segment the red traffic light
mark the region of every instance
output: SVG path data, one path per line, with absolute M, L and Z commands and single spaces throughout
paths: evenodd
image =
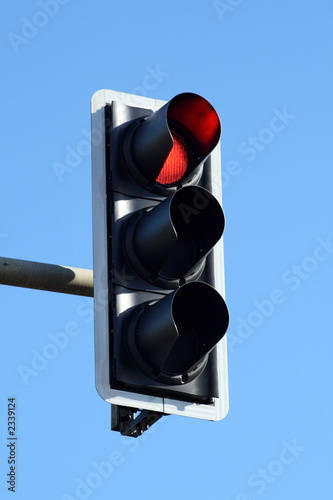
M 205 99 L 197 94 L 189 93 L 184 93 L 176 96 L 152 115 L 134 120 L 124 131 L 122 152 L 124 163 L 135 180 L 143 186 L 154 191 L 164 192 L 171 188 L 176 188 L 199 177 L 198 169 L 217 144 L 221 134 L 221 127 L 219 118 L 213 106 Z
M 156 414 L 172 413 L 214 420 L 222 419 L 228 409 L 226 350 L 225 335 L 229 320 L 228 310 L 224 300 L 223 247 L 221 239 L 225 222 L 221 202 L 221 169 L 219 147 L 221 128 L 219 117 L 212 105 L 201 96 L 191 93 L 179 94 L 168 102 L 104 90 L 96 98 L 94 104 L 93 126 L 102 129 L 103 144 L 98 148 L 93 145 L 94 241 L 94 281 L 95 297 L 108 295 L 102 305 L 95 300 L 96 346 L 96 387 L 104 399 L 115 405 L 146 411 L 156 420 Z M 120 407 L 117 422 L 113 422 L 112 428 L 121 431 L 126 411 Z M 131 425 L 133 429 L 147 418 L 140 414 Z

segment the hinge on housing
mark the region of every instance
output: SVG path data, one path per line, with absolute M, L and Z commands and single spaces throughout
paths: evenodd
M 110 366 L 111 372 L 112 379 L 115 379 L 116 377 L 116 360 L 114 359 L 111 363 L 111 368 Z
M 114 214 L 114 204 L 113 199 L 109 199 L 108 208 L 108 215 L 112 217 Z M 111 191 L 111 189 L 113 188 L 109 187 L 110 191 Z
M 115 306 L 115 300 L 116 302 L 114 290 L 116 284 L 115 275 L 115 269 L 114 265 L 110 263 L 109 266 L 111 271 L 109 275 L 110 276 L 109 285 L 109 290 L 110 304 L 111 306 Z

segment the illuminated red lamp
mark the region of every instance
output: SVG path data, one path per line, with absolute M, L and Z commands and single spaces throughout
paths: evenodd
M 175 183 L 182 179 L 186 174 L 189 166 L 190 160 L 189 151 L 187 146 L 183 139 L 177 134 L 171 130 L 172 137 L 174 142 L 173 146 L 156 180 L 159 183 L 165 185 L 170 185 Z
M 131 174 L 137 182 L 153 191 L 161 189 L 165 191 L 176 188 L 188 182 L 197 182 L 198 169 L 218 143 L 221 133 L 221 126 L 219 118 L 213 106 L 205 99 L 197 94 L 189 93 L 184 93 L 176 96 L 158 110 L 149 116 L 134 121 L 125 129 L 122 152 L 124 162 Z
M 221 127 L 219 118 L 215 110 L 207 100 L 195 94 L 189 93 L 185 93 L 177 96 L 168 103 L 166 118 L 173 141 L 173 145 L 156 180 L 159 184 L 168 185 L 175 184 L 184 178 L 189 174 L 203 161 L 216 145 L 220 137 L 221 131 Z

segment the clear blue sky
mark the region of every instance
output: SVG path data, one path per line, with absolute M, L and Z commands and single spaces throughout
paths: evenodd
M 1 117 L 0 252 L 2 256 L 92 269 L 92 231 L 90 135 L 90 101 L 94 91 L 105 88 L 166 100 L 183 91 L 199 92 L 213 104 L 222 120 L 223 207 L 226 215 L 225 244 L 226 298 L 231 317 L 228 344 L 230 411 L 225 419 L 216 423 L 174 416 L 165 417 L 140 439 L 123 438 L 110 430 L 110 407 L 95 391 L 92 299 L 10 287 L 0 286 L 1 363 L 0 446 L 0 497 L 13 498 L 8 490 L 7 397 L 17 397 L 17 500 L 56 500 L 124 498 L 191 500 L 327 499 L 332 497 L 331 463 L 332 451 L 332 306 L 333 250 L 332 201 L 332 1 L 223 0 L 219 2 L 198 0 L 91 2 L 68 0 L 18 0 L 1 6 Z M 40 361 L 34 375 L 22 376 L 22 366 L 31 368 L 45 348 L 51 359 Z M 48 347 L 58 332 L 67 332 L 68 343 L 62 350 Z M 55 163 L 65 163 L 71 152 L 70 171 L 57 176 Z

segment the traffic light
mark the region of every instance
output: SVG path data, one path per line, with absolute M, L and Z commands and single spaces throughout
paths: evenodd
M 92 98 L 92 149 L 95 331 L 96 386 L 100 395 L 113 405 L 133 411 L 144 410 L 146 415 L 177 414 L 213 420 L 223 419 L 228 410 L 227 360 L 225 334 L 230 320 L 224 299 L 224 282 L 222 237 L 225 222 L 221 202 L 221 174 L 219 144 L 221 129 L 219 117 L 210 103 L 201 96 L 191 93 L 180 94 L 167 102 L 101 89 Z

